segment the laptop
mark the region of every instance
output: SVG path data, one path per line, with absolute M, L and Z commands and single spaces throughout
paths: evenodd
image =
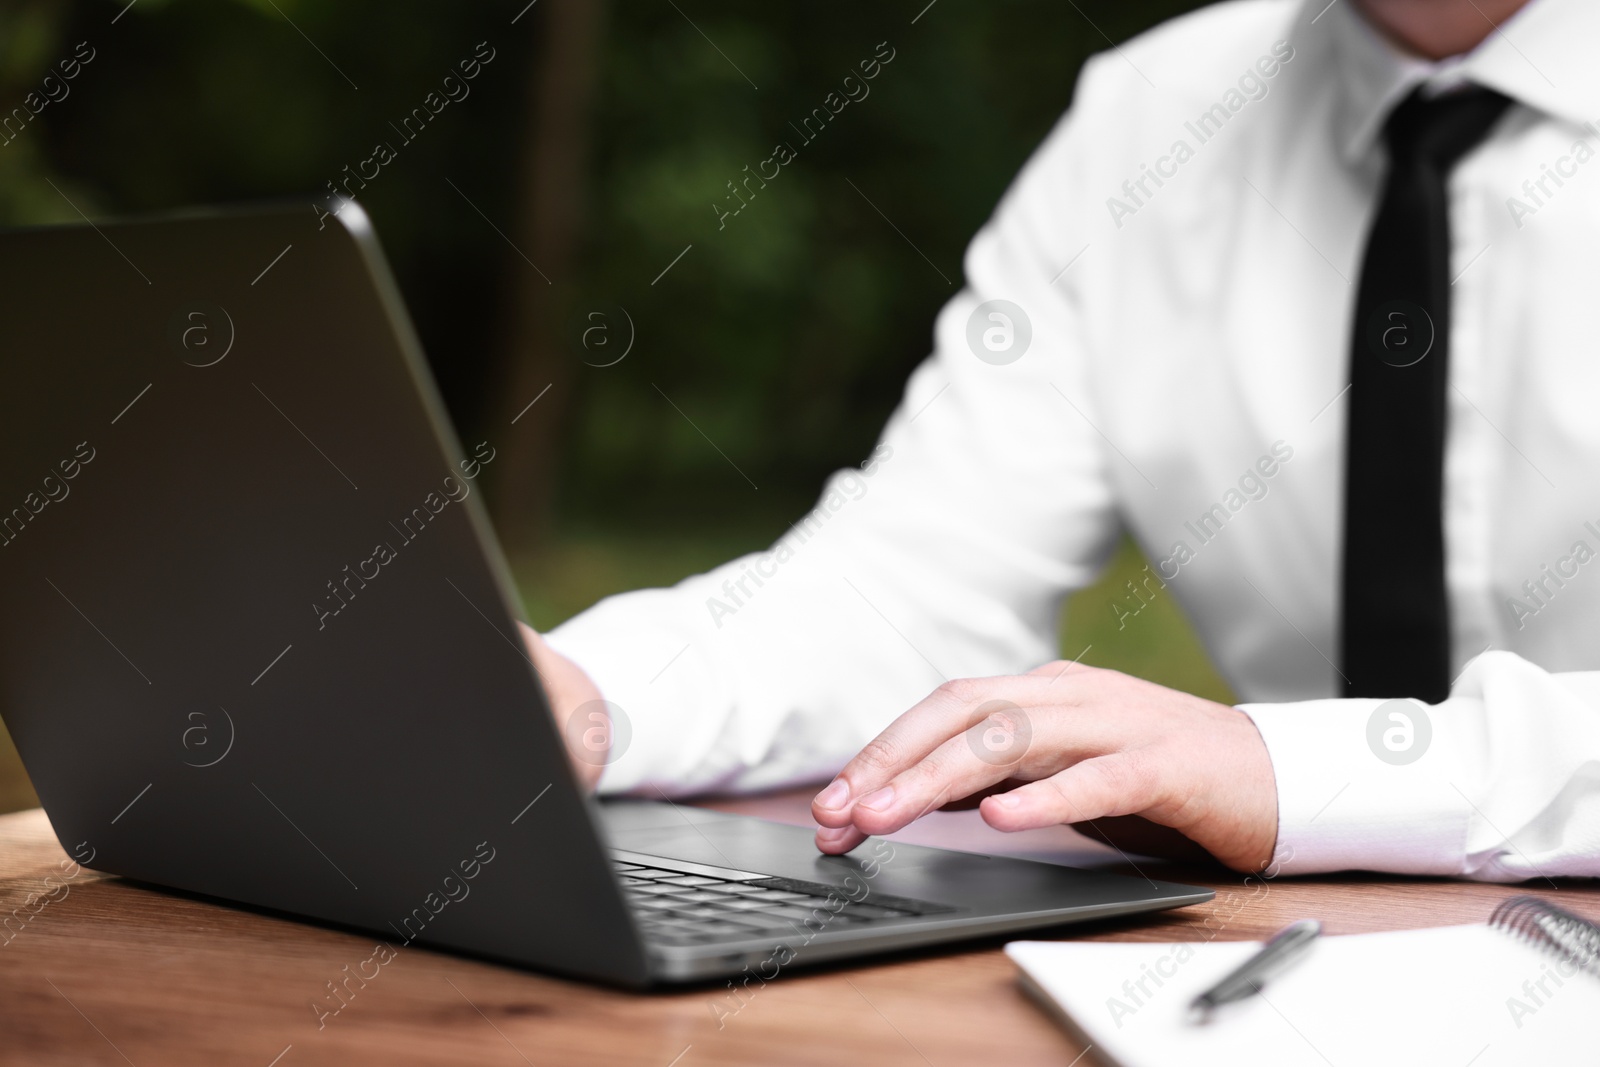
M 1194 904 L 1214 896 L 1206 888 L 872 839 L 846 857 L 820 856 L 807 829 L 665 803 L 595 801 L 579 787 L 517 631 L 519 600 L 486 516 L 480 485 L 499 458 L 495 427 L 463 443 L 451 427 L 369 220 L 353 201 L 322 209 L 273 205 L 151 219 L 18 230 L 0 233 L 0 324 L 9 354 L 0 410 L 0 709 L 62 846 L 85 866 L 127 878 L 368 932 L 392 953 L 415 943 L 631 988 L 783 970 L 842 958 Z

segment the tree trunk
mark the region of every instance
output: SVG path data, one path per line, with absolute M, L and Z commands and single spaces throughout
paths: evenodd
M 508 254 L 505 347 L 499 355 L 498 395 L 491 399 L 491 438 L 501 454 L 495 465 L 495 517 L 500 536 L 514 552 L 535 550 L 547 538 L 552 514 L 560 452 L 572 400 L 575 355 L 567 350 L 560 316 L 572 300 L 587 171 L 589 124 L 606 3 L 602 0 L 542 0 L 541 42 L 528 81 L 527 125 L 519 163 L 517 208 L 511 236 L 519 250 Z

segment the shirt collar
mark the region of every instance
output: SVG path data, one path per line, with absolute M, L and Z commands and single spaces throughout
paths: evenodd
M 1522 105 L 1580 125 L 1600 120 L 1600 69 L 1585 52 L 1600 35 L 1600 5 L 1593 0 L 1532 0 L 1470 53 L 1435 63 L 1404 53 L 1365 21 L 1350 0 L 1305 0 L 1295 20 L 1290 43 L 1324 53 L 1332 65 L 1338 96 L 1334 119 L 1336 140 L 1346 161 L 1358 161 L 1371 150 L 1392 108 L 1418 85 L 1427 85 L 1429 91 L 1444 91 L 1465 81 L 1495 89 Z

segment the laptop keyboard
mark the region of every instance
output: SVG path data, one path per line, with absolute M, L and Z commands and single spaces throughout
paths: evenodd
M 847 899 L 839 888 L 819 883 L 776 877 L 737 880 L 614 859 L 619 882 L 645 939 L 670 944 L 765 938 L 857 928 L 862 925 L 953 912 L 948 906 L 872 892 L 860 902 Z

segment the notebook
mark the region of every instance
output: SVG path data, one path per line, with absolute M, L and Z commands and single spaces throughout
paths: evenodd
M 1261 942 L 1149 943 L 1015 942 L 1005 949 L 1021 970 L 1021 984 L 1110 1067 L 1268 1063 L 1290 1067 L 1368 1067 L 1434 1064 L 1464 1067 L 1600 1061 L 1600 927 L 1536 898 L 1522 897 L 1506 902 L 1486 924 L 1318 938 L 1304 957 L 1269 982 L 1260 994 L 1221 1008 L 1207 1024 L 1188 1021 L 1188 1002 L 1258 949 Z

